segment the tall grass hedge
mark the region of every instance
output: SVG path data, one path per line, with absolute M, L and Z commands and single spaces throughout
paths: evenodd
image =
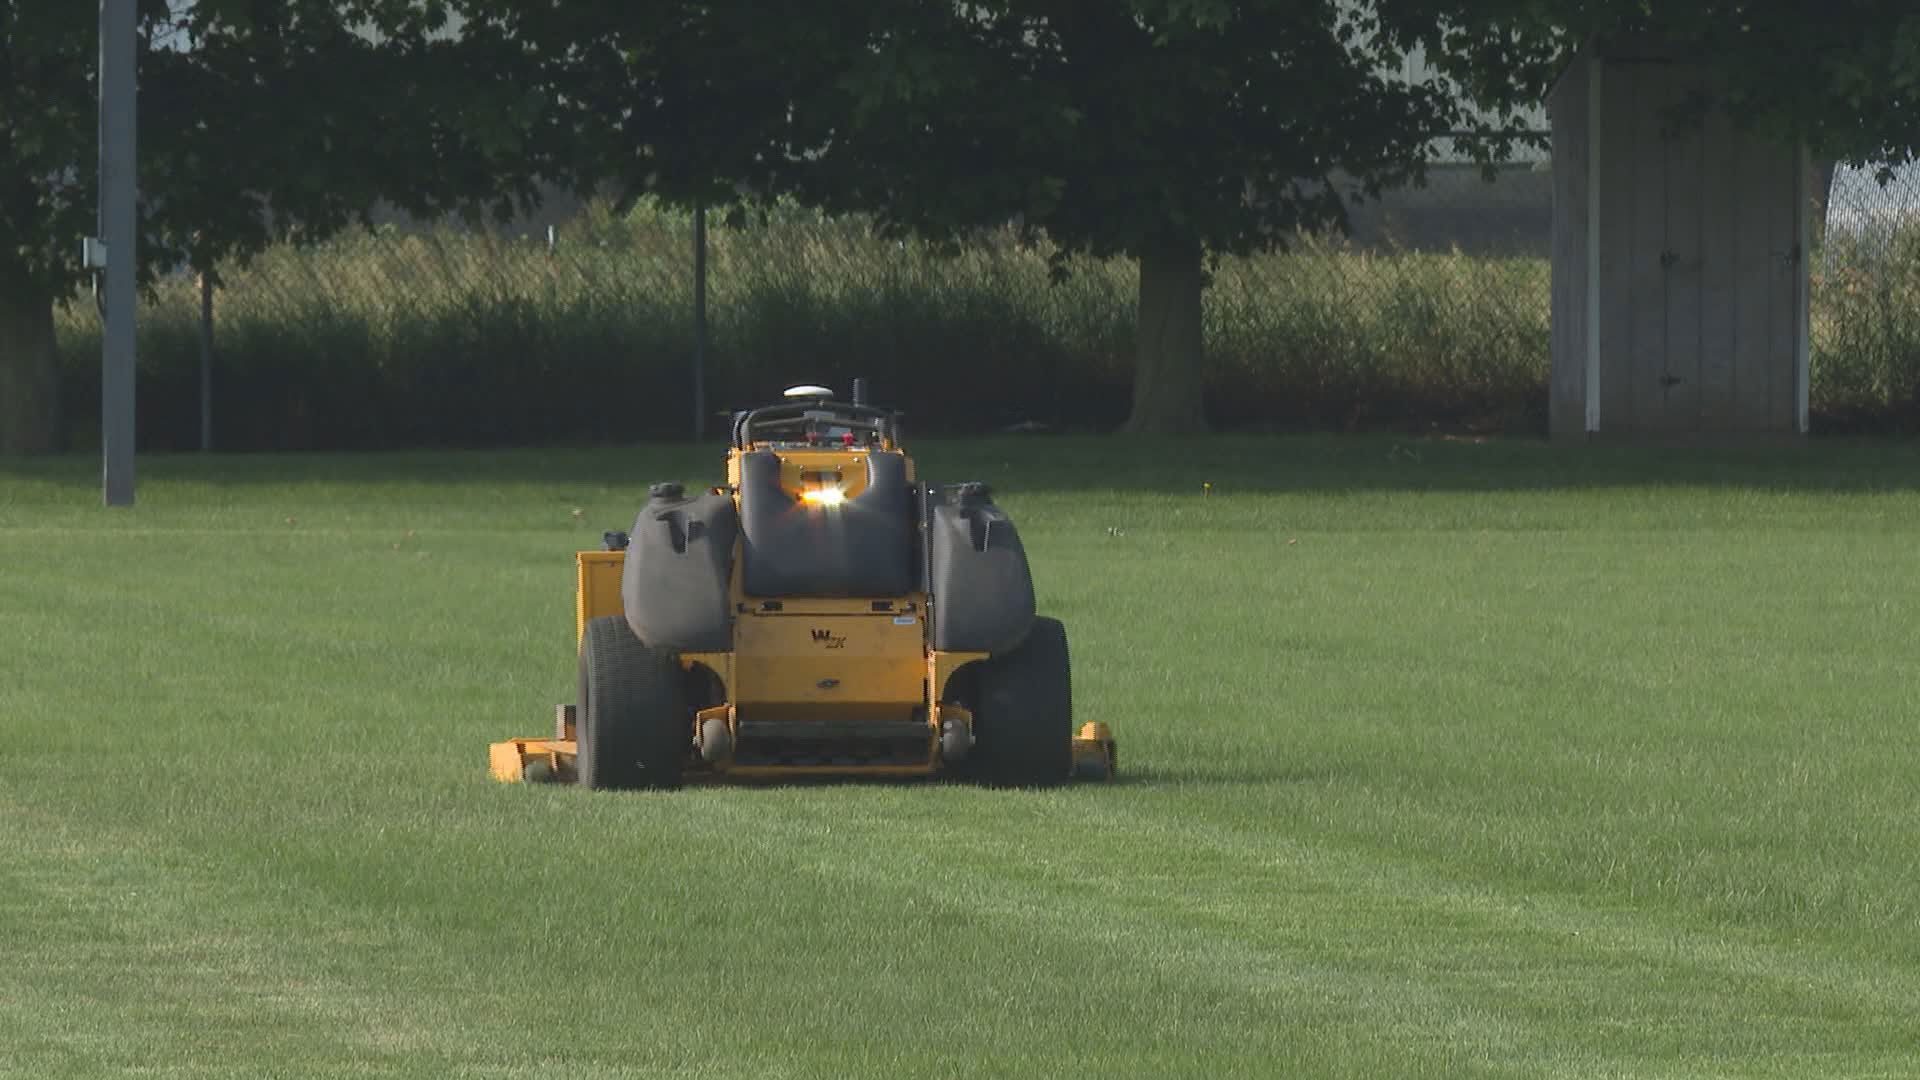
M 685 215 L 647 208 L 621 218 L 595 207 L 554 238 L 443 229 L 350 234 L 319 246 L 275 248 L 247 265 L 223 269 L 215 314 L 215 442 L 224 449 L 503 445 L 682 438 L 692 429 L 692 225 Z M 1129 405 L 1135 271 L 1128 261 L 1071 260 L 1058 275 L 1045 248 L 1022 245 L 1011 231 L 985 232 L 956 255 L 877 237 L 866 222 L 791 210 L 710 231 L 708 397 L 712 411 L 760 402 L 788 383 L 866 378 L 921 431 L 974 432 L 1034 421 L 1058 429 L 1101 429 L 1120 422 Z M 1209 410 L 1229 428 L 1343 427 L 1442 423 L 1544 431 L 1549 332 L 1548 267 L 1543 259 L 1351 251 L 1338 243 L 1306 239 L 1282 253 L 1220 261 L 1204 302 Z M 1919 261 L 1855 251 L 1826 264 L 1815 291 L 1815 407 L 1854 423 L 1907 423 L 1920 364 Z M 178 274 L 158 282 L 140 317 L 141 443 L 156 450 L 198 445 L 200 361 L 197 284 Z M 74 303 L 57 318 L 70 425 L 83 445 L 97 432 L 99 318 L 88 304 Z
M 1908 222 L 1897 228 L 1877 232 L 1829 234 L 1814 261 L 1812 275 L 1810 396 L 1817 420 L 1834 429 L 1920 433 L 1920 222 Z

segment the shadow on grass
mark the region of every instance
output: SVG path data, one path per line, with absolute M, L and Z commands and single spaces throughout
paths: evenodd
M 907 788 L 970 789 L 1001 794 L 1040 794 L 1072 791 L 1093 793 L 1118 789 L 1205 787 L 1252 787 L 1329 783 L 1343 778 L 1341 770 L 1282 768 L 1264 771 L 1234 767 L 1174 770 L 1150 766 L 1134 768 L 1123 765 L 1118 774 L 1109 780 L 1076 780 L 1053 788 L 996 787 L 962 775 L 941 775 L 913 777 L 806 775 L 802 776 L 740 778 L 705 772 L 688 773 L 680 792 L 736 790 L 793 790 L 831 788 Z M 576 782 L 564 781 L 520 785 L 529 789 L 583 791 Z
M 1902 491 L 1920 489 L 1920 440 L 1817 439 L 1795 446 L 1660 448 L 1602 445 L 1561 446 L 1535 439 L 1424 438 L 1369 434 L 1168 438 L 1096 436 L 1003 436 L 978 440 L 929 440 L 910 444 L 924 476 L 937 481 L 984 480 L 1009 493 L 1101 492 L 1199 495 L 1210 484 L 1212 493 L 1489 492 L 1589 490 L 1626 487 L 1687 487 L 1809 492 Z M 406 486 L 459 489 L 614 487 L 639 492 L 656 479 L 706 485 L 723 477 L 724 444 L 713 442 L 567 449 L 145 456 L 137 463 L 141 484 L 245 488 Z M 99 487 L 98 458 L 67 454 L 59 457 L 0 460 L 0 485 L 31 484 L 70 493 Z

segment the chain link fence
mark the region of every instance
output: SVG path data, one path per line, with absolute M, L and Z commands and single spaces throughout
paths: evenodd
M 1833 427 L 1868 430 L 1896 427 L 1910 431 L 1920 420 L 1920 166 L 1836 165 L 1827 190 L 1812 269 L 1810 328 L 1812 350 L 1811 393 L 1814 409 Z
M 278 249 L 222 272 L 210 313 L 215 444 L 222 447 L 464 445 L 685 436 L 690 430 L 695 337 L 691 216 L 648 208 L 620 218 L 591 205 L 557 226 L 485 231 L 390 225 L 306 249 Z M 1551 185 L 1547 163 L 1538 160 L 1503 170 L 1491 184 L 1467 167 L 1436 166 L 1426 187 L 1355 208 L 1350 235 L 1296 238 L 1285 251 L 1217 260 L 1203 304 L 1210 408 L 1220 425 L 1245 428 L 1435 424 L 1543 431 L 1549 336 Z M 715 409 L 761 399 L 784 383 L 868 376 L 926 430 L 977 431 L 1004 427 L 1103 428 L 1125 416 L 1129 401 L 1137 277 L 1130 261 L 1073 260 L 1058 278 L 1046 248 L 1023 244 L 1011 230 L 985 230 L 957 256 L 877 236 L 867 222 L 785 209 L 709 230 L 706 397 Z M 1920 202 L 1911 183 L 1884 186 L 1837 172 L 1813 279 L 1814 410 L 1855 421 L 1916 403 L 1920 357 Z M 142 426 L 149 445 L 198 446 L 203 322 L 198 281 L 184 274 L 162 281 L 142 317 Z M 62 336 L 82 401 L 97 328 L 78 305 L 62 318 Z

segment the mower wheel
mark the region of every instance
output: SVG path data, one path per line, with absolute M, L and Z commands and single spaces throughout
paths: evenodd
M 973 713 L 975 743 L 969 761 L 980 780 L 994 787 L 1047 787 L 1067 781 L 1072 769 L 1072 712 L 1069 650 L 1064 626 L 1055 618 L 1037 617 L 1020 648 L 985 661 L 979 670 Z
M 669 650 L 648 647 L 635 636 L 623 615 L 591 619 L 581 642 L 576 720 L 578 780 L 592 789 L 679 788 L 683 766 L 691 745 L 690 720 L 678 657 Z

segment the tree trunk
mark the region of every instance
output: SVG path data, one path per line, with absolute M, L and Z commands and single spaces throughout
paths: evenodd
M 1202 432 L 1207 429 L 1203 394 L 1204 388 L 1201 301 L 1204 282 L 1201 247 L 1197 244 L 1178 244 L 1151 250 L 1139 258 L 1138 339 L 1131 414 L 1122 430 L 1140 434 L 1176 434 Z
M 51 452 L 60 448 L 61 418 L 53 320 L 53 301 L 42 290 L 9 280 L 0 281 L 0 456 Z

